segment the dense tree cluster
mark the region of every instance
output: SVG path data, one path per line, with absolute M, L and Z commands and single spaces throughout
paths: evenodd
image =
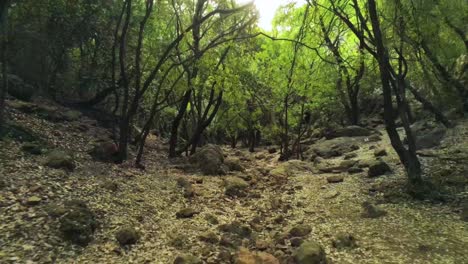
M 5 124 L 3 109 L 7 93 L 23 100 L 31 100 L 35 97 L 42 96 L 67 104 L 98 108 L 115 116 L 120 161 L 127 159 L 128 143 L 136 144 L 137 153 L 136 163 L 141 166 L 146 138 L 151 132 L 168 139 L 170 157 L 195 153 L 198 146 L 207 142 L 228 143 L 235 148 L 239 140 L 253 152 L 258 144 L 277 144 L 281 146 L 281 159 L 302 158 L 301 142 L 312 135 L 343 125 L 367 125 L 374 116 L 383 120 L 391 142 L 407 172 L 411 184 L 421 186 L 421 167 L 416 153 L 414 136 L 410 126 L 417 116 L 425 112 L 449 128 L 452 124 L 445 112 L 451 110 L 458 112 L 468 111 L 468 91 L 466 83 L 468 6 L 465 0 L 308 0 L 305 5 L 287 4 L 277 11 L 272 32 L 263 32 L 256 24 L 258 14 L 253 4 L 239 5 L 236 1 L 180 0 L 39 0 L 35 1 L 1 0 L 1 48 L 2 88 L 0 96 L 1 126 Z M 397 131 L 398 125 L 403 127 L 406 140 Z

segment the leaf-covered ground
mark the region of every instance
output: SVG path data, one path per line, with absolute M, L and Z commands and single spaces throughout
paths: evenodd
M 248 181 L 250 186 L 245 197 L 232 198 L 224 194 L 224 176 L 203 176 L 199 173 L 185 172 L 181 163 L 167 160 L 163 144 L 153 136 L 150 140 L 146 155 L 146 171 L 135 169 L 129 164 L 118 165 L 93 161 L 88 153 L 95 139 L 110 134 L 107 130 L 100 128 L 94 120 L 85 117 L 73 122 L 50 122 L 36 116 L 10 109 L 10 115 L 16 123 L 29 128 L 41 137 L 49 149 L 59 148 L 72 151 L 78 166 L 72 173 L 44 166 L 45 155 L 30 155 L 21 150 L 22 143 L 14 140 L 0 141 L 0 263 L 172 263 L 177 255 L 189 253 L 199 257 L 206 263 L 229 263 L 228 259 L 236 252 L 238 245 L 271 253 L 283 263 L 288 263 L 293 248 L 286 236 L 292 227 L 303 225 L 311 227 L 312 231 L 305 239 L 312 239 L 322 244 L 331 263 L 468 263 L 468 224 L 460 219 L 459 210 L 460 201 L 466 199 L 467 191 L 455 185 L 455 197 L 443 202 L 415 201 L 404 194 L 405 179 L 397 160 L 386 139 L 376 143 L 361 143 L 357 159 L 365 159 L 373 154 L 370 146 L 385 147 L 390 155 L 383 158 L 391 165 L 393 173 L 372 179 L 366 177 L 366 172 L 354 174 L 343 173 L 343 183 L 327 183 L 328 174 L 321 174 L 300 162 L 277 163 L 278 154 L 269 154 L 266 149 L 260 149 L 255 153 L 225 148 L 226 156 L 239 158 L 247 171 L 231 173 Z M 71 245 L 60 237 L 57 219 L 47 214 L 50 207 L 74 199 L 86 201 L 97 217 L 98 225 L 92 242 L 86 247 Z M 425 153 L 424 164 L 430 171 L 451 170 L 447 177 L 458 175 L 466 180 L 462 163 L 453 160 L 454 153 L 460 156 L 466 155 L 468 123 L 464 122 L 452 131 L 442 148 L 432 153 Z M 133 226 L 141 235 L 139 242 L 131 247 L 121 248 L 115 238 L 115 232 L 123 226 Z M 362 217 L 362 204 L 368 200 L 387 212 L 385 216 L 374 219 Z M 235 223 L 251 230 L 252 234 L 244 237 L 229 236 L 219 229 L 221 225 Z M 340 233 L 350 234 L 356 240 L 357 248 L 337 249 L 332 243 Z M 193 185 L 194 197 L 187 197 L 177 182 L 180 177 L 186 178 Z M 197 213 L 193 217 L 180 219 L 175 214 L 183 208 L 193 208 Z M 207 242 L 209 236 L 217 238 Z

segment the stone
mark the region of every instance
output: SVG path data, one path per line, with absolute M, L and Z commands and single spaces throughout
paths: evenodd
M 204 233 L 199 236 L 199 240 L 208 243 L 215 244 L 219 242 L 219 238 L 218 237 L 214 232 L 209 231 Z
M 76 121 L 80 119 L 82 115 L 81 112 L 73 110 L 68 110 L 63 113 L 63 119 L 66 121 Z
M 250 227 L 246 225 L 242 225 L 240 222 L 236 221 L 233 222 L 229 224 L 224 224 L 219 226 L 219 230 L 223 232 L 228 233 L 234 234 L 244 238 L 247 238 L 251 236 L 252 232 L 251 228 Z
M 354 174 L 363 172 L 364 170 L 362 168 L 356 167 L 352 167 L 348 169 L 348 173 L 350 174 Z
M 173 263 L 174 264 L 202 264 L 203 262 L 199 258 L 192 255 L 186 254 L 188 255 L 183 255 L 177 256 Z
M 114 192 L 118 191 L 119 187 L 118 183 L 114 181 L 110 180 L 105 180 L 101 185 L 101 187 L 112 192 Z
M 306 241 L 296 250 L 293 253 L 293 257 L 297 264 L 326 264 L 327 262 L 325 252 L 321 245 L 314 241 Z
M 309 148 L 304 154 L 305 158 L 309 160 L 313 160 L 317 156 L 327 159 L 341 156 L 348 153 L 359 149 L 359 142 L 353 138 L 347 137 L 339 137 L 341 138 L 336 138 L 329 140 L 325 140 L 319 141 L 309 147 Z
M 257 239 L 256 241 L 255 239 L 255 248 L 259 250 L 265 250 L 271 245 L 265 240 L 261 240 Z
M 374 134 L 372 135 L 365 139 L 367 140 L 364 141 L 369 142 L 376 142 L 381 141 L 381 137 L 378 135 Z
M 277 152 L 277 149 L 273 147 L 271 148 L 269 148 L 268 151 L 269 154 L 273 154 Z
M 41 145 L 42 144 L 40 144 L 36 142 L 26 142 L 21 146 L 21 150 L 27 153 L 34 155 L 39 155 L 43 154 L 44 151 Z
M 303 238 L 299 237 L 293 237 L 290 239 L 290 243 L 292 247 L 298 247 L 304 242 Z
M 289 231 L 290 238 L 291 237 L 304 237 L 310 234 L 312 230 L 310 226 L 306 225 L 299 225 L 294 227 Z
M 63 169 L 69 171 L 73 171 L 75 167 L 75 165 L 74 158 L 68 153 L 63 151 L 57 150 L 55 150 L 49 153 L 45 164 L 49 167 L 57 169 Z
M 415 139 L 416 149 L 418 150 L 436 147 L 437 146 L 439 146 L 446 133 L 446 129 L 444 128 L 436 128 L 428 132 L 424 132 L 420 134 L 417 134 Z
M 32 196 L 28 198 L 27 197 L 26 204 L 32 206 L 40 204 L 42 200 L 43 199 L 37 196 Z
M 374 156 L 377 157 L 387 156 L 387 152 L 385 148 L 378 148 L 374 150 Z
M 344 156 L 344 160 L 349 160 L 357 157 L 358 156 L 357 153 L 349 153 Z
M 379 160 L 377 161 L 376 161 L 371 164 L 370 164 L 368 172 L 368 177 L 373 178 L 373 177 L 377 177 L 385 174 L 386 173 L 391 171 L 391 170 L 388 164 L 383 161 Z
M 330 183 L 339 183 L 344 181 L 344 177 L 341 175 L 334 175 L 332 176 L 328 176 L 327 178 L 327 182 Z
M 326 133 L 325 136 L 328 139 L 332 139 L 340 137 L 359 137 L 370 136 L 372 133 L 372 131 L 366 128 L 358 126 L 347 126 L 349 127 L 340 128 L 330 132 Z
M 97 225 L 94 214 L 88 207 L 84 202 L 77 200 L 73 200 L 65 203 L 64 208 L 66 212 L 59 220 L 60 224 L 60 228 L 59 228 L 64 239 L 76 244 L 83 246 L 87 245 L 91 240 Z
M 118 147 L 113 141 L 109 140 L 103 140 L 105 141 L 100 141 L 96 142 L 92 148 L 88 153 L 92 156 L 94 160 L 106 162 L 114 162 L 118 160 Z
M 192 208 L 185 208 L 183 209 L 182 209 L 176 213 L 176 218 L 190 218 L 196 215 L 196 214 L 200 214 L 198 213 L 200 212 Z
M 137 243 L 140 237 L 139 233 L 133 228 L 131 227 L 124 227 L 117 231 L 116 235 L 115 236 L 116 240 L 118 241 L 121 246 L 132 245 Z
M 245 248 L 241 247 L 234 257 L 234 264 L 280 264 L 279 260 L 277 258 L 270 254 L 265 252 L 252 252 Z
M 208 144 L 200 149 L 199 151 L 190 157 L 190 162 L 196 164 L 201 171 L 204 175 L 218 175 L 226 173 L 225 168 L 223 163 L 224 161 L 224 156 L 221 147 L 216 145 Z
M 224 164 L 229 168 L 229 171 L 237 171 L 241 172 L 245 171 L 245 169 L 242 165 L 240 160 L 238 159 L 229 158 L 224 160 Z
M 386 211 L 382 209 L 377 207 L 369 202 L 365 202 L 362 204 L 363 210 L 363 211 L 361 215 L 364 218 L 378 218 L 387 215 L 387 213 Z
M 225 187 L 225 194 L 232 197 L 245 197 L 246 195 L 246 191 L 249 186 L 249 184 L 244 180 L 238 177 L 229 177 L 224 180 Z
M 337 235 L 332 242 L 333 247 L 337 248 L 338 249 L 353 248 L 357 247 L 356 240 L 353 235 L 346 233 L 341 233 Z

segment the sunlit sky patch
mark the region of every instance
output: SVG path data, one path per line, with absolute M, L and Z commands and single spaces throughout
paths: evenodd
M 269 31 L 273 28 L 271 24 L 274 17 L 277 9 L 282 5 L 284 5 L 293 2 L 300 4 L 303 4 L 307 1 L 303 0 L 255 0 L 253 1 L 259 12 L 260 17 L 258 23 L 260 28 Z M 235 0 L 240 4 L 244 4 L 250 2 L 252 0 Z

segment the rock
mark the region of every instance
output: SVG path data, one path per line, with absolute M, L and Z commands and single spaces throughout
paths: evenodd
M 379 161 L 374 162 L 369 166 L 368 177 L 373 178 L 373 177 L 377 177 L 385 174 L 386 173 L 391 171 L 391 170 L 387 163 L 383 162 L 385 161 L 377 160 Z
M 215 244 L 219 242 L 219 238 L 218 237 L 215 233 L 209 231 L 204 233 L 199 236 L 200 241 L 206 242 L 208 243 Z
M 57 150 L 55 150 L 50 153 L 49 153 L 45 164 L 51 168 L 68 170 L 69 171 L 73 171 L 75 167 L 75 163 L 73 157 L 69 154 L 63 151 Z
M 80 119 L 82 115 L 81 112 L 73 110 L 68 110 L 63 113 L 63 119 L 66 121 L 76 121 Z
M 73 201 L 66 202 L 64 207 L 67 212 L 60 218 L 60 230 L 64 238 L 65 239 L 79 245 L 83 246 L 88 244 L 92 240 L 92 236 L 94 232 L 97 225 L 94 214 L 87 206 L 84 202 L 75 200 Z
M 270 245 L 267 241 L 263 240 L 257 240 L 259 239 L 255 240 L 255 248 L 259 250 L 266 250 Z
M 255 156 L 255 159 L 259 160 L 263 160 L 266 159 L 266 155 L 262 153 L 258 154 Z
M 378 218 L 387 215 L 387 212 L 384 210 L 379 208 L 368 202 L 364 202 L 362 205 L 363 209 L 362 216 L 364 218 Z
M 342 175 L 335 175 L 327 177 L 327 182 L 330 183 L 338 183 L 343 182 L 344 178 Z
M 340 137 L 359 137 L 370 136 L 372 133 L 372 131 L 366 128 L 358 126 L 347 126 L 349 127 L 340 128 L 325 134 L 326 139 L 332 139 Z
M 40 144 L 36 142 L 27 142 L 22 145 L 21 150 L 30 154 L 35 155 L 40 155 L 44 152 L 42 147 L 41 144 Z
M 304 237 L 310 234 L 312 230 L 310 226 L 304 225 L 299 225 L 294 227 L 289 231 L 289 232 L 290 237 Z
M 176 179 L 177 184 L 179 187 L 186 188 L 192 185 L 187 179 L 186 177 L 180 177 Z
M 246 191 L 249 186 L 249 184 L 244 180 L 238 177 L 229 177 L 224 180 L 225 187 L 225 194 L 232 197 L 236 196 L 239 197 L 245 197 L 246 195 Z
M 101 187 L 110 191 L 115 192 L 119 189 L 119 186 L 117 182 L 110 180 L 105 180 L 101 185 Z
M 275 177 L 292 177 L 298 174 L 311 172 L 313 171 L 313 167 L 311 163 L 298 160 L 290 160 L 288 161 L 277 164 L 279 165 L 274 169 L 270 171 L 270 174 Z
M 234 263 L 237 264 L 280 264 L 279 260 L 272 255 L 268 253 L 262 252 L 252 252 L 245 248 L 240 248 L 238 252 L 236 254 L 234 258 Z
M 314 241 L 306 241 L 296 250 L 294 251 L 293 256 L 293 257 L 297 264 L 325 264 L 327 263 L 324 249 L 318 243 Z
M 245 171 L 245 169 L 242 165 L 240 160 L 238 159 L 229 158 L 224 160 L 224 164 L 229 168 L 229 171 L 237 171 L 241 172 Z
M 181 255 L 177 257 L 176 258 L 173 263 L 174 264 L 201 264 L 203 263 L 199 258 L 192 255 Z
M 364 141 L 369 142 L 376 142 L 381 141 L 381 137 L 379 135 L 373 134 L 375 135 L 372 135 L 365 139 L 367 140 Z
M 332 164 L 329 162 L 324 162 L 319 164 L 318 168 L 320 172 L 329 173 L 345 172 L 346 171 L 353 166 L 358 162 L 354 160 L 344 160 L 337 165 L 336 164 Z
M 180 219 L 181 218 L 190 218 L 199 213 L 200 212 L 192 208 L 185 208 L 176 213 L 176 217 Z
M 32 206 L 40 204 L 42 200 L 43 199 L 37 196 L 31 196 L 33 197 L 29 197 L 26 201 L 26 204 Z
M 88 152 L 95 160 L 107 162 L 113 162 L 118 160 L 118 147 L 113 141 L 109 140 L 104 140 L 106 141 L 99 141 L 95 143 L 92 149 Z
M 357 153 L 349 153 L 348 155 L 347 153 L 344 157 L 344 160 L 349 160 L 357 157 L 358 156 Z
M 209 144 L 203 147 L 196 153 L 190 157 L 190 162 L 196 164 L 203 174 L 208 175 L 213 175 L 226 174 L 225 169 L 223 165 L 224 160 L 224 156 L 221 147 L 214 145 Z
M 418 150 L 436 147 L 437 146 L 439 146 L 446 133 L 446 129 L 444 128 L 435 128 L 435 129 L 428 132 L 424 132 L 423 134 L 417 134 L 415 139 L 416 149 Z
M 304 242 L 303 238 L 299 237 L 294 237 L 290 239 L 291 246 L 294 247 L 298 247 Z
M 461 213 L 461 220 L 464 220 L 462 221 L 468 222 L 468 203 L 465 203 L 462 208 Z
M 269 154 L 273 154 L 277 152 L 277 149 L 273 147 L 271 148 L 269 148 L 268 151 Z
M 207 214 L 206 216 L 205 214 L 205 220 L 206 218 L 207 222 L 213 225 L 215 225 L 219 224 L 219 221 L 217 217 L 211 214 Z
M 250 227 L 246 225 L 242 225 L 240 222 L 236 221 L 233 222 L 229 224 L 224 224 L 219 226 L 219 230 L 223 232 L 234 234 L 245 238 L 250 237 L 252 233 L 252 231 Z
M 387 156 L 387 152 L 385 148 L 377 148 L 379 149 L 375 149 L 374 154 L 375 157 L 378 157 Z
M 359 149 L 359 142 L 353 138 L 345 137 L 336 138 L 331 140 L 324 140 L 320 141 L 310 146 L 308 150 L 303 155 L 309 160 L 313 160 L 317 156 L 327 159 L 334 157 L 338 157 L 355 150 Z
M 125 227 L 119 230 L 118 230 L 115 236 L 116 240 L 118 241 L 121 246 L 132 245 L 137 243 L 140 237 L 139 233 L 133 228 L 131 227 Z
M 11 74 L 8 74 L 7 77 L 9 89 L 8 87 L 8 94 L 18 99 L 25 101 L 30 101 L 35 94 L 38 90 L 33 86 L 27 83 L 22 79 L 19 76 Z
M 346 233 L 339 233 L 335 238 L 332 243 L 333 247 L 338 248 L 336 249 L 353 248 L 357 247 L 356 241 L 354 237 L 354 236 L 351 235 Z
M 364 171 L 362 168 L 356 167 L 351 167 L 353 168 L 349 168 L 348 171 L 349 174 L 353 174 L 360 173 Z

